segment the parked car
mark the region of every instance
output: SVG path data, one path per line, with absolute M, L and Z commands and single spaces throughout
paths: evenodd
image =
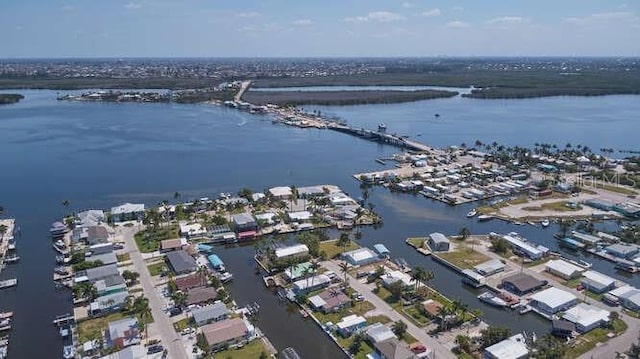
M 178 307 L 172 307 L 174 308 L 170 308 L 168 313 L 170 317 L 176 316 L 182 313 L 182 308 Z
M 165 348 L 161 345 L 153 345 L 147 348 L 147 354 L 153 354 L 162 352 L 164 349 Z

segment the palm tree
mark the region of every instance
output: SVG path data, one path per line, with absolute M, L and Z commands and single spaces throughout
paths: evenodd
M 343 273 L 345 285 L 349 284 L 348 283 L 348 275 L 349 265 L 346 261 L 340 263 L 339 266 L 341 270 L 341 273 Z
M 181 194 L 180 193 L 176 191 L 177 192 L 174 192 L 173 196 L 174 200 L 178 200 L 181 196 Z
M 312 272 L 313 274 L 311 284 L 312 288 L 313 287 L 315 278 L 315 274 L 320 267 L 319 263 L 317 261 L 313 260 L 312 260 L 310 265 L 309 268 Z
M 470 231 L 467 227 L 463 227 L 459 230 L 459 234 L 462 240 L 466 240 L 469 236 L 470 235 Z
M 343 247 L 343 252 L 347 250 L 345 249 L 350 245 L 351 241 L 349 234 L 350 233 L 341 233 L 337 243 L 338 245 Z
M 0 206 L 0 217 L 4 214 L 5 210 L 3 206 Z
M 435 272 L 432 270 L 427 270 L 429 271 L 425 271 L 425 274 L 422 280 L 425 284 L 429 291 L 431 290 L 429 286 L 429 282 L 434 279 L 435 279 Z
M 403 337 L 406 332 L 408 326 L 407 325 L 404 321 L 401 320 L 395 321 L 392 326 L 392 330 L 394 334 L 396 334 L 399 338 L 403 338 Z
M 414 291 L 417 291 L 421 281 L 425 280 L 426 276 L 427 276 L 426 271 L 421 267 L 420 266 L 413 268 L 413 269 L 411 273 L 411 279 L 414 283 Z

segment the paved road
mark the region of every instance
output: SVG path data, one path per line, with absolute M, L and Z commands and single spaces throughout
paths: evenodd
M 240 89 L 236 94 L 234 97 L 234 101 L 238 102 L 242 100 L 242 95 L 243 97 L 244 93 L 248 88 L 251 83 L 251 81 L 243 81 Z
M 138 250 L 133 237 L 134 233 L 139 230 L 138 226 L 128 228 L 122 226 L 120 231 L 125 241 L 125 250 L 129 253 L 136 270 L 140 275 L 139 279 L 144 291 L 145 298 L 148 298 L 154 320 L 154 324 L 160 336 L 162 343 L 168 351 L 168 358 L 174 359 L 189 359 L 190 357 L 187 353 L 180 336 L 175 332 L 172 322 L 164 310 L 164 302 L 155 289 L 151 276 L 141 254 Z
M 439 359 L 450 358 L 452 359 L 456 357 L 452 352 L 426 333 L 425 331 L 414 324 L 392 308 L 391 306 L 372 292 L 372 286 L 362 283 L 351 275 L 348 275 L 349 285 L 363 295 L 367 301 L 371 302 L 377 309 L 376 312 L 387 316 L 393 321 L 401 320 L 407 324 L 407 332 L 423 344 L 433 351 L 435 355 L 431 357 Z M 330 261 L 321 262 L 322 266 L 340 275 L 341 271 L 337 263 Z

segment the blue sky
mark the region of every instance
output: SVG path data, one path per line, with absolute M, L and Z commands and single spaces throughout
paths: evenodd
M 258 0 L 236 1 L 202 0 L 0 0 L 0 30 L 5 35 L 0 46 L 0 58 L 45 57 L 182 57 L 369 56 L 640 56 L 640 0 L 503 0 L 499 1 L 483 0 L 436 1 L 416 0 Z

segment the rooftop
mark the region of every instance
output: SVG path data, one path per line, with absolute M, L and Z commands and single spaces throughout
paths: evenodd
M 555 287 L 551 287 L 532 295 L 531 299 L 538 302 L 546 304 L 549 308 L 556 308 L 566 304 L 573 301 L 577 299 L 572 293 L 559 289 Z
M 523 334 L 517 334 L 513 336 L 500 342 L 486 348 L 485 351 L 489 352 L 494 358 L 505 359 L 517 359 L 522 358 L 527 356 L 529 352 Z
M 195 270 L 197 268 L 197 264 L 194 258 L 187 253 L 186 251 L 182 250 L 177 250 L 166 254 L 166 257 L 170 265 L 176 273 L 182 273 Z
M 209 345 L 214 345 L 223 343 L 229 340 L 241 337 L 246 336 L 249 329 L 242 319 L 238 318 L 229 319 L 206 325 L 201 328 L 206 340 Z
M 596 323 L 601 322 L 607 322 L 609 319 L 610 312 L 585 303 L 581 303 L 567 310 L 563 315 L 563 319 L 584 327 L 588 327 Z

